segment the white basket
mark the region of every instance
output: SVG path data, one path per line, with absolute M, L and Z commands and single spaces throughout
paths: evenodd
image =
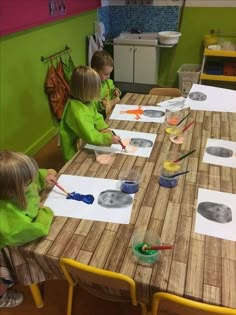
M 200 74 L 201 66 L 202 65 L 196 64 L 183 64 L 177 71 L 179 79 L 179 88 L 184 96 L 186 96 L 189 92 L 191 88 L 193 83 L 198 83 Z

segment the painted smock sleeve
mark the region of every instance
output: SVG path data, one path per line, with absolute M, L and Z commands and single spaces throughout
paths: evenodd
M 23 245 L 24 244 L 39 238 L 48 234 L 53 217 L 53 213 L 51 209 L 47 207 L 39 208 L 37 216 L 33 219 L 29 216 L 23 211 L 18 209 L 10 207 L 13 209 L 9 209 L 8 213 L 1 213 L 0 234 L 0 248 L 7 246 Z
M 105 122 L 101 114 L 97 112 L 96 105 L 92 103 L 90 110 L 86 108 L 83 112 L 82 110 L 78 111 L 77 108 L 73 108 L 73 103 L 70 109 L 73 112 L 67 116 L 67 123 L 73 130 L 76 135 L 87 143 L 97 145 L 103 145 L 107 146 L 111 145 L 112 141 L 112 133 L 103 133 L 99 131 L 108 128 L 108 126 Z

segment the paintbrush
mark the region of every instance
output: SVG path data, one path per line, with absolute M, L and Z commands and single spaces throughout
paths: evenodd
M 172 178 L 177 177 L 181 175 L 187 174 L 189 171 L 188 169 L 188 171 L 184 171 L 184 172 L 177 173 L 173 175 L 168 176 L 164 175 L 163 176 L 168 178 Z
M 196 121 L 193 121 L 191 122 L 187 125 L 181 130 L 180 134 L 178 134 L 178 135 L 173 137 L 173 139 L 178 139 L 178 137 L 180 137 L 182 133 L 183 133 L 191 127 L 195 122 Z
M 188 113 L 182 120 L 180 120 L 176 126 L 178 126 L 192 113 Z
M 160 250 L 171 249 L 174 247 L 170 245 L 165 245 L 153 246 L 146 244 L 145 243 L 142 247 L 142 251 L 151 250 Z
M 53 180 L 51 180 L 54 184 L 68 196 L 73 197 L 72 194 L 67 191 L 60 185 L 55 181 Z
M 119 140 L 120 146 L 121 144 L 122 150 L 125 150 L 123 151 L 127 152 L 126 147 L 122 142 L 123 141 Z M 117 136 L 115 132 L 112 130 L 112 134 L 116 136 Z
M 197 150 L 193 150 L 189 152 L 180 157 L 172 162 L 172 163 L 176 163 L 187 157 L 191 154 Z

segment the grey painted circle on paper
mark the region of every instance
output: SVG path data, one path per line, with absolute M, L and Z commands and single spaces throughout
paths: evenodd
M 140 148 L 144 148 L 151 147 L 153 146 L 153 142 L 150 140 L 139 138 L 131 138 L 131 139 L 129 143 L 130 145 Z
M 227 206 L 223 204 L 211 202 L 205 201 L 207 202 L 203 202 L 199 203 L 197 210 L 198 213 L 207 219 L 218 223 L 227 223 L 232 221 L 232 209 Z
M 188 95 L 190 99 L 191 99 L 195 101 L 205 101 L 207 99 L 207 95 L 201 92 L 195 91 L 196 92 L 192 92 Z

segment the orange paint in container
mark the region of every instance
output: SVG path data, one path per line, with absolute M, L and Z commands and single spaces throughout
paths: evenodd
M 170 125 L 176 126 L 178 124 L 179 120 L 178 118 L 174 117 L 170 118 L 167 119 L 167 124 Z

